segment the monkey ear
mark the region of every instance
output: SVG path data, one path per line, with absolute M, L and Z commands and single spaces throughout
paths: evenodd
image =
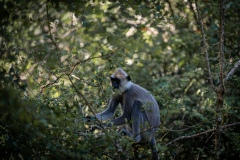
M 131 77 L 129 76 L 128 76 L 125 78 L 129 81 L 131 81 Z

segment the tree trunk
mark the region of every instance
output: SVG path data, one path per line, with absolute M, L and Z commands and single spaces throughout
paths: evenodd
M 222 124 L 222 112 L 224 101 L 224 95 L 225 91 L 224 82 L 224 21 L 225 23 L 224 15 L 225 11 L 224 2 L 225 4 L 226 0 L 220 0 L 220 8 L 219 6 L 220 14 L 220 26 L 219 33 L 220 37 L 219 44 L 219 61 L 220 73 L 219 75 L 220 79 L 220 83 L 216 90 L 217 95 L 216 114 L 216 123 L 215 142 L 215 155 L 217 160 L 220 159 L 221 149 L 221 142 Z
M 220 159 L 221 140 L 222 126 L 221 121 L 222 123 L 222 115 L 223 101 L 224 103 L 223 99 L 224 93 L 223 87 L 224 86 L 220 85 L 217 90 L 217 97 L 216 114 L 216 123 L 215 140 L 215 152 L 216 160 Z

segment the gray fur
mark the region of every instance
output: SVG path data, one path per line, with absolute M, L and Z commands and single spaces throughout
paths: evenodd
M 157 102 L 153 96 L 145 89 L 138 85 L 131 82 L 126 79 L 127 73 L 120 68 L 111 76 L 115 78 L 119 78 L 121 81 L 120 88 L 119 86 L 120 94 L 113 97 L 110 101 L 106 110 L 100 113 L 96 114 L 96 118 L 100 120 L 105 120 L 113 118 L 116 110 L 120 102 L 123 111 L 123 115 L 115 119 L 112 119 L 110 124 L 116 125 L 117 126 L 122 125 L 127 123 L 125 122 L 130 122 L 131 129 L 129 131 L 136 142 L 148 142 L 150 143 L 154 159 L 158 159 L 157 152 L 155 145 L 155 134 L 160 124 L 160 115 L 159 106 Z

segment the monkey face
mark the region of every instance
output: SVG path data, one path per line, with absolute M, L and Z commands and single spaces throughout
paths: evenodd
M 132 84 L 128 82 L 131 80 L 130 76 L 128 76 L 126 72 L 125 72 L 120 68 L 118 69 L 110 76 L 112 85 L 113 87 L 113 89 L 117 89 L 121 91 L 122 93 L 126 91 L 124 90 L 127 90 L 131 85 Z
M 111 82 L 114 89 L 119 89 L 121 81 L 121 80 L 117 78 L 109 77 L 111 78 Z

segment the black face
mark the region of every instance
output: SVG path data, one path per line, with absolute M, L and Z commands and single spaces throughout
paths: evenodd
M 110 77 L 111 78 L 111 82 L 114 89 L 119 89 L 120 83 L 121 82 L 120 79 L 116 78 Z

